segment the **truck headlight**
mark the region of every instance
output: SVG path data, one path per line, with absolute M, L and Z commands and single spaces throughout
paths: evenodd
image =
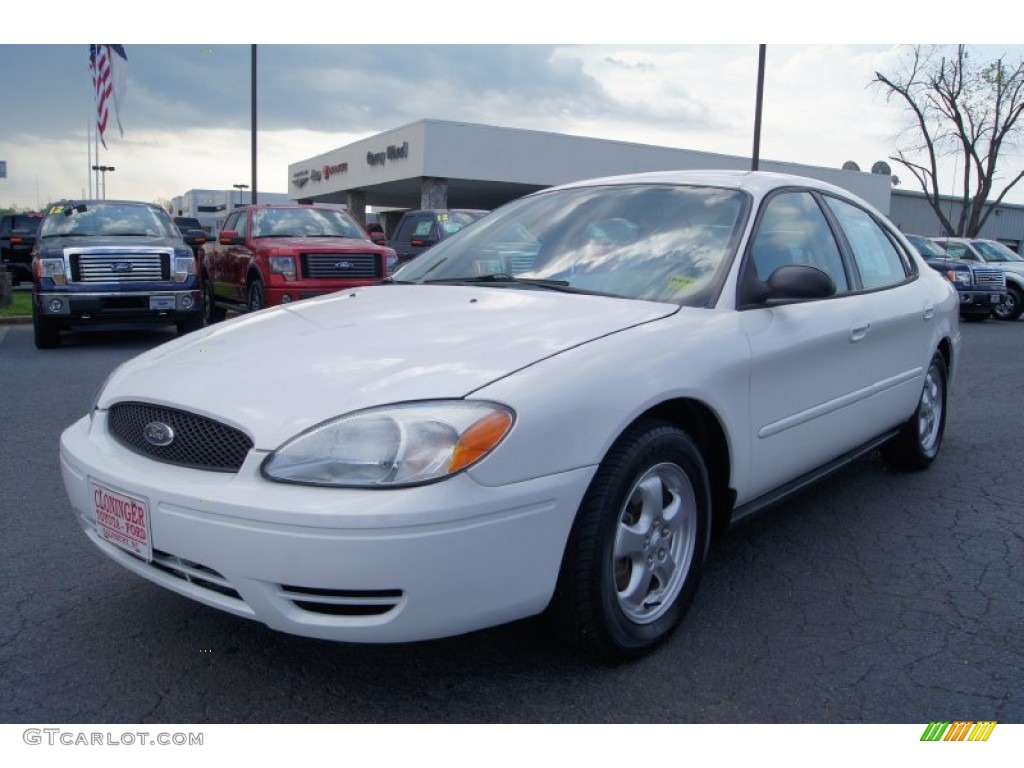
M 64 260 L 61 258 L 39 258 L 36 264 L 36 273 L 39 278 L 51 278 L 56 285 L 66 285 L 66 274 Z
M 174 262 L 174 282 L 185 282 L 190 275 L 196 275 L 195 260 L 194 256 L 185 257 L 175 257 Z
M 480 401 L 445 400 L 398 404 L 354 412 L 320 424 L 286 442 L 264 461 L 261 472 L 268 479 L 280 482 L 339 487 L 402 487 L 440 480 L 472 465 L 490 453 L 508 433 L 515 418 L 510 408 L 494 403 Z
M 296 271 L 295 258 L 288 256 L 271 256 L 269 259 L 270 269 L 272 274 L 279 274 L 287 281 L 294 281 L 296 278 Z

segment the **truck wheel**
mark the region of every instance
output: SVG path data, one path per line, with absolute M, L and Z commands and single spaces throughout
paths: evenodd
M 1004 303 L 996 306 L 993 310 L 993 314 L 997 319 L 1007 321 L 1014 321 L 1018 319 L 1024 311 L 1024 303 L 1021 289 L 1012 285 L 1007 285 L 1007 297 Z
M 60 327 L 59 323 L 49 319 L 40 316 L 34 299 L 33 298 L 32 316 L 33 320 L 34 342 L 35 346 L 39 349 L 46 349 L 55 348 L 60 345 Z
M 265 307 L 265 300 L 264 287 L 262 279 L 257 278 L 249 285 L 247 297 L 247 301 L 248 311 L 253 312 L 259 311 Z
M 211 325 L 224 319 L 226 315 L 224 308 L 220 307 L 216 304 L 216 299 L 211 281 L 204 275 L 202 282 L 202 293 L 201 297 L 202 303 L 202 321 L 204 325 Z

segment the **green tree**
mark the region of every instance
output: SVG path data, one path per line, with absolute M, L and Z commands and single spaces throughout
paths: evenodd
M 901 71 L 891 77 L 876 71 L 873 84 L 885 90 L 887 103 L 895 99 L 912 115 L 911 124 L 897 140 L 896 154 L 890 158 L 904 167 L 915 177 L 948 236 L 976 237 L 994 209 L 1024 176 L 1024 170 L 1009 181 L 995 199 L 990 201 L 995 184 L 1001 180 L 997 167 L 1002 153 L 1013 149 L 1022 127 L 1019 120 L 1024 109 L 1024 61 L 1008 62 L 1004 56 L 989 62 L 975 62 L 965 45 L 958 45 L 952 53 L 948 47 L 914 46 Z M 940 206 L 940 160 L 950 156 L 957 156 L 961 205 L 958 220 L 954 222 Z

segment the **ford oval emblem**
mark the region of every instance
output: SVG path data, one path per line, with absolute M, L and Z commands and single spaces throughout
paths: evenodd
M 121 273 L 128 273 L 133 271 L 133 266 L 131 262 L 116 262 L 111 264 L 110 268 L 112 272 Z
M 336 262 L 334 266 L 339 269 L 347 270 L 353 268 L 353 263 L 349 261 L 346 261 L 342 261 Z
M 161 422 L 153 421 L 144 426 L 143 434 L 147 442 L 156 447 L 164 447 L 171 444 L 176 436 L 171 426 Z

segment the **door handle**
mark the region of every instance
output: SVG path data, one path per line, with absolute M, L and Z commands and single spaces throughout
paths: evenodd
M 850 331 L 850 342 L 857 342 L 863 340 L 867 335 L 870 329 L 870 323 L 866 321 L 862 323 L 852 327 Z
M 935 313 L 935 308 L 933 304 L 926 304 L 923 311 L 923 316 L 925 321 L 929 321 L 934 317 Z

